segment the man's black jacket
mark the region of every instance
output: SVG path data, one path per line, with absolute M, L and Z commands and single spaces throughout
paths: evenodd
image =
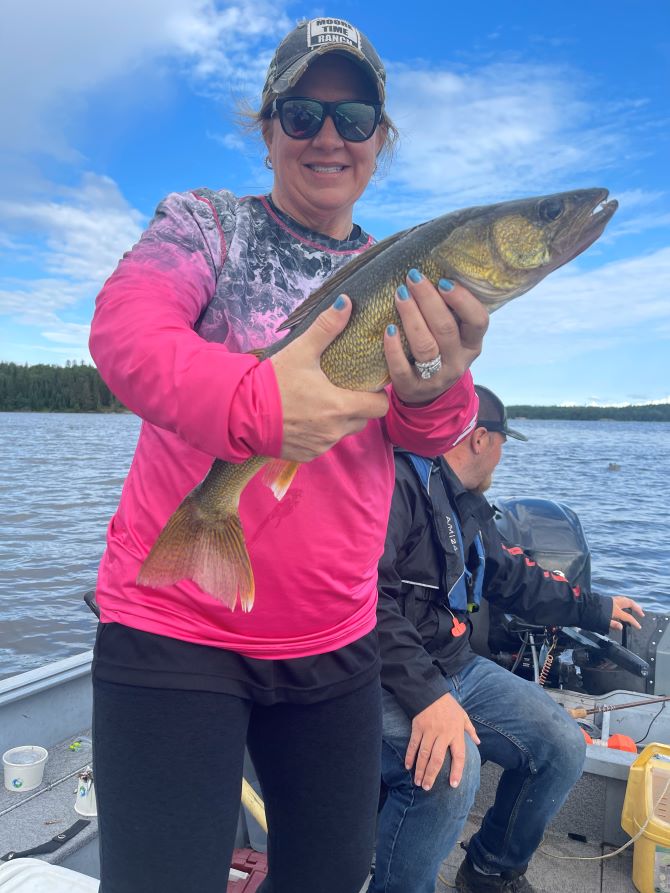
M 444 597 L 461 565 L 460 551 L 448 537 L 444 517 L 456 512 L 463 537 L 463 551 L 468 568 L 475 568 L 474 539 L 480 531 L 485 553 L 483 596 L 508 612 L 539 624 L 577 626 L 607 634 L 612 612 L 612 598 L 573 589 L 565 579 L 541 569 L 517 548 L 510 548 L 504 543 L 493 520 L 493 508 L 482 495 L 466 490 L 443 458 L 434 460 L 429 480 L 430 496 L 421 482 L 406 452 L 396 451 L 396 481 L 391 507 L 385 549 L 379 568 L 378 630 L 382 660 L 382 686 L 394 694 L 411 719 L 449 690 L 442 676 L 458 673 L 474 656 L 469 644 L 469 622 L 466 614 L 449 611 Z M 450 634 L 455 618 L 468 624 L 468 631 L 458 637 Z

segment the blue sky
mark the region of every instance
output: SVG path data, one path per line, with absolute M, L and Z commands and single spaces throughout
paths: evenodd
M 389 170 L 373 181 L 357 208 L 356 221 L 379 237 L 459 207 L 580 187 L 605 186 L 622 204 L 603 237 L 589 251 L 493 316 L 483 353 L 472 369 L 477 380 L 496 389 L 507 403 L 627 403 L 670 399 L 670 11 L 667 0 L 564 0 L 563 4 L 490 0 L 474 3 L 345 1 L 329 6 L 260 1 L 231 3 L 198 0 L 11 0 L 3 5 L 0 64 L 0 360 L 31 363 L 89 359 L 86 344 L 95 295 L 123 252 L 133 244 L 165 193 L 204 185 L 244 194 L 268 191 L 270 179 L 257 138 L 243 135 L 235 123 L 236 102 L 257 98 L 274 45 L 299 19 L 324 14 L 346 18 L 372 38 L 388 69 L 388 110 L 403 135 L 399 151 Z

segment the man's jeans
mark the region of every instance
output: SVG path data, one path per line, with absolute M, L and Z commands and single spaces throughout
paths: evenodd
M 481 741 L 479 749 L 466 734 L 466 760 L 462 781 L 456 789 L 449 786 L 450 757 L 449 753 L 432 789 L 427 792 L 413 784 L 413 774 L 404 768 L 404 759 L 411 731 L 411 721 L 393 696 L 383 691 L 383 724 L 382 775 L 389 792 L 379 817 L 375 871 L 368 893 L 434 893 L 439 867 L 459 838 L 478 789 L 481 762 L 488 759 L 504 768 L 493 805 L 486 813 L 479 831 L 469 840 L 468 851 L 475 864 L 487 873 L 524 869 L 542 839 L 546 826 L 561 807 L 583 768 L 586 742 L 576 722 L 536 684 L 521 679 L 487 659 L 477 656 L 457 675 L 446 678 L 452 694 L 468 714 Z

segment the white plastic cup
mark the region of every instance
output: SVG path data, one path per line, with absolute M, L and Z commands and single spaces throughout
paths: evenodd
M 7 790 L 21 793 L 35 789 L 42 783 L 45 765 L 48 757 L 48 751 L 43 747 L 35 745 L 13 747 L 4 753 L 2 758 L 4 769 L 4 785 Z
M 92 771 L 90 765 L 80 772 L 78 776 L 78 783 L 74 808 L 77 813 L 83 816 L 97 816 L 97 804 Z

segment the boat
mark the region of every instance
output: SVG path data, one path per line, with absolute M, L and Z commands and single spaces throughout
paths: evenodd
M 484 607 L 474 619 L 473 647 L 482 654 L 539 683 L 566 709 L 586 714 L 580 721 L 589 738 L 584 774 L 550 827 L 528 870 L 528 878 L 543 893 L 564 893 L 565 889 L 632 893 L 632 848 L 620 822 L 629 771 L 641 748 L 653 742 L 670 742 L 670 702 L 649 700 L 670 695 L 670 613 L 646 613 L 641 629 L 610 637 L 598 636 L 577 629 L 533 627 L 507 615 L 498 616 Z M 0 754 L 21 743 L 46 746 L 49 756 L 41 786 L 28 792 L 0 790 L 0 893 L 4 893 L 3 878 L 25 866 L 25 871 L 60 869 L 43 886 L 11 886 L 11 890 L 51 893 L 61 889 L 79 890 L 73 879 L 80 879 L 82 890 L 96 890 L 99 871 L 96 816 L 75 810 L 82 777 L 88 779 L 92 763 L 91 736 L 91 672 L 92 650 L 0 681 Z M 590 558 L 581 526 L 567 507 L 544 500 L 499 500 L 496 520 L 503 534 L 518 542 L 543 565 L 585 579 L 590 573 Z M 241 805 L 235 842 L 237 858 L 248 861 L 232 865 L 228 891 L 256 890 L 264 875 L 265 832 L 248 807 Z M 463 837 L 473 832 L 492 800 L 501 770 L 495 765 L 484 764 L 480 789 Z M 435 893 L 445 893 L 453 887 L 453 879 L 464 853 L 457 847 L 443 863 Z M 632 751 L 610 746 L 616 735 L 636 742 Z M 259 788 L 251 762 L 245 760 L 245 778 L 258 793 Z M 540 538 L 537 532 L 553 530 L 553 546 Z M 85 600 L 95 610 L 94 598 L 90 592 Z

